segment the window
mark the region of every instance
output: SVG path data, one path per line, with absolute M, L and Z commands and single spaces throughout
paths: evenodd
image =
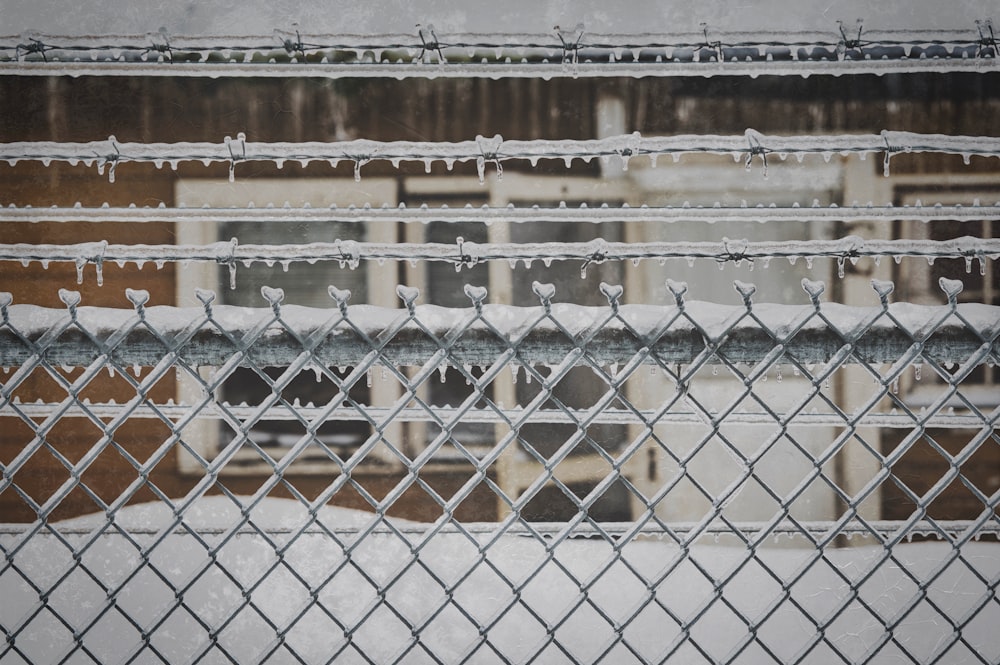
M 958 258 L 941 258 L 931 261 L 905 261 L 895 267 L 894 280 L 897 286 L 896 300 L 924 304 L 939 304 L 947 301 L 939 285 L 941 277 L 961 281 L 964 287 L 957 301 L 1000 305 L 1000 274 L 995 261 Z M 979 182 L 975 177 L 953 178 L 943 184 L 921 181 L 910 184 L 904 183 L 897 186 L 894 205 L 967 205 L 976 201 L 988 206 L 1000 200 L 1000 191 L 995 184 Z M 945 241 L 965 237 L 987 239 L 1000 237 L 1000 222 L 994 220 L 957 221 L 953 220 L 936 220 L 928 222 L 900 222 L 896 228 L 896 237 Z M 1000 369 L 988 363 L 976 367 L 962 383 L 961 393 L 976 405 L 989 406 L 996 402 L 996 386 L 1000 380 Z M 928 404 L 940 394 L 942 381 L 933 370 L 911 375 L 900 388 L 909 402 L 917 406 Z M 952 406 L 962 408 L 964 403 L 954 399 Z M 944 367 L 949 372 L 956 367 Z
M 326 308 L 332 307 L 323 284 L 351 290 L 354 302 L 370 302 L 392 307 L 397 296 L 384 285 L 396 283 L 393 267 L 367 262 L 355 268 L 335 261 L 267 265 L 261 262 L 234 266 L 239 275 L 232 289 L 230 268 L 200 264 L 194 269 L 181 271 L 178 281 L 178 302 L 191 305 L 195 288 L 213 288 L 220 304 L 258 308 L 264 303 L 260 290 L 262 286 L 284 289 L 284 304 Z M 239 183 L 210 180 L 183 180 L 177 186 L 178 205 L 234 208 L 270 205 L 352 206 L 394 204 L 397 186 L 393 179 L 367 179 L 363 182 L 324 180 L 250 180 Z M 281 401 L 268 418 L 255 421 L 246 434 L 255 445 L 241 447 L 226 471 L 259 471 L 264 460 L 256 448 L 277 459 L 306 432 L 295 407 L 324 406 L 339 393 L 337 384 L 321 372 L 305 368 L 280 391 Z M 238 238 L 241 245 L 348 241 L 394 241 L 395 228 L 323 221 L 268 224 L 232 221 L 203 225 L 178 225 L 178 244 L 218 242 Z M 330 472 L 329 450 L 346 460 L 373 432 L 369 422 L 343 415 L 345 409 L 339 409 L 337 418 L 323 423 L 317 430 L 317 445 L 298 458 L 296 470 Z M 217 390 L 216 399 L 243 421 L 273 389 L 254 368 L 239 368 Z M 241 434 L 225 419 L 214 420 L 202 419 L 191 430 L 191 443 L 208 459 Z M 351 404 L 386 405 L 399 396 L 389 382 L 356 381 L 343 405 L 349 415 Z M 256 367 L 272 380 L 282 375 L 284 368 Z M 200 389 L 193 380 L 181 381 L 180 394 Z M 330 372 L 342 379 L 350 373 L 350 367 L 331 367 Z M 388 455 L 373 455 L 366 459 L 372 463 L 390 464 Z M 189 457 L 181 456 L 181 467 L 198 471 Z M 396 425 L 389 427 L 390 436 L 401 429 Z M 211 369 L 204 369 L 204 378 L 211 376 Z

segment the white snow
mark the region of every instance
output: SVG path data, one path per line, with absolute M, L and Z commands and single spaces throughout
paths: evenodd
M 1000 307 L 978 303 L 932 306 L 893 302 L 887 308 L 850 306 L 821 301 L 819 317 L 814 306 L 753 302 L 754 319 L 747 316 L 746 306 L 684 300 L 682 313 L 677 306 L 626 304 L 613 313 L 610 307 L 593 307 L 549 301 L 553 294 L 540 289 L 538 296 L 548 296 L 540 307 L 526 307 L 492 304 L 482 306 L 481 320 L 473 307 L 451 308 L 416 304 L 411 311 L 367 305 L 349 305 L 346 325 L 331 298 L 330 309 L 283 304 L 278 324 L 272 307 L 211 306 L 213 323 L 207 323 L 205 308 L 160 306 L 143 308 L 142 317 L 131 309 L 78 306 L 80 295 L 63 289 L 59 294 L 73 311 L 18 304 L 3 306 L 9 322 L 0 332 L 34 340 L 52 362 L 84 366 L 91 361 L 96 347 L 89 339 L 70 339 L 64 332 L 79 325 L 96 338 L 107 340 L 127 329 L 140 337 L 148 325 L 166 339 L 185 340 L 181 351 L 190 363 L 216 365 L 230 359 L 236 347 L 222 339 L 215 326 L 238 339 L 249 333 L 260 342 L 251 345 L 252 353 L 267 354 L 268 361 L 285 362 L 299 355 L 302 347 L 286 330 L 305 338 L 327 326 L 321 355 L 334 349 L 344 363 L 360 361 L 370 350 L 350 325 L 356 326 L 371 339 L 391 336 L 387 357 L 394 362 L 424 364 L 438 348 L 423 331 L 430 330 L 439 340 L 453 337 L 452 358 L 475 364 L 491 363 L 512 344 L 519 344 L 519 360 L 538 363 L 559 362 L 575 344 L 559 331 L 582 337 L 588 330 L 601 328 L 586 351 L 598 363 L 627 362 L 643 345 L 656 346 L 657 353 L 668 362 L 688 362 L 704 348 L 704 341 L 743 335 L 744 347 L 726 346 L 725 354 L 733 361 L 758 362 L 763 352 L 749 344 L 751 337 L 767 348 L 795 332 L 787 341 L 801 362 L 824 361 L 847 342 L 873 345 L 866 352 L 869 362 L 893 361 L 913 340 L 924 340 L 926 356 L 956 361 L 980 346 L 979 337 L 994 345 L 1000 323 Z M 119 363 L 153 366 L 163 358 L 162 348 L 122 345 L 114 352 Z M 34 351 L 15 339 L 0 349 L 0 360 L 5 366 L 25 363 Z M 408 299 L 418 297 L 415 289 L 404 292 Z M 809 288 L 819 288 L 823 283 L 805 281 Z M 192 339 L 190 330 L 204 330 Z M 264 334 L 250 333 L 260 327 Z M 668 347 L 667 339 L 679 343 Z
M 876 662 L 889 662 L 904 649 L 921 663 L 945 652 L 942 663 L 976 662 L 968 647 L 990 662 L 1000 656 L 1000 605 L 983 599 L 996 592 L 986 586 L 1000 574 L 1000 545 L 970 542 L 957 549 L 964 561 L 947 564 L 953 548 L 941 542 L 895 546 L 890 560 L 881 546 L 828 549 L 815 565 L 816 551 L 800 539 L 793 548 L 762 547 L 749 562 L 746 548 L 698 543 L 685 552 L 668 540 L 645 536 L 623 545 L 618 553 L 602 538 L 570 539 L 556 546 L 522 535 L 497 535 L 482 527 L 474 540 L 456 533 L 432 535 L 421 548 L 422 524 L 389 519 L 407 535 L 364 532 L 377 521 L 373 514 L 328 507 L 318 512 L 319 523 L 337 534 L 340 544 L 315 526 L 296 539 L 290 533 L 306 523 L 307 511 L 295 501 L 267 498 L 249 516 L 265 536 L 246 528 L 215 552 L 215 566 L 206 550 L 223 542 L 221 532 L 238 524 L 241 511 L 226 497 L 201 498 L 184 513 L 184 523 L 202 537 L 168 529 L 173 515 L 164 505 L 139 505 L 119 511 L 114 523 L 133 532 L 134 545 L 113 529 L 98 537 L 73 571 L 71 552 L 43 529 L 12 556 L 14 567 L 0 573 L 0 620 L 8 629 L 31 617 L 41 602 L 30 584 L 51 592 L 47 603 L 77 631 L 99 616 L 82 643 L 106 662 L 116 662 L 140 647 L 140 634 L 121 615 L 126 614 L 146 630 L 162 620 L 151 642 L 169 662 L 182 662 L 210 647 L 208 633 L 224 625 L 217 642 L 240 662 L 254 661 L 275 645 L 276 630 L 285 632 L 285 644 L 308 662 L 323 662 L 343 647 L 337 662 L 363 662 L 355 647 L 378 663 L 406 654 L 402 662 L 426 662 L 425 648 L 446 662 L 500 660 L 494 652 L 519 663 L 541 650 L 540 663 L 565 662 L 560 648 L 580 662 L 592 662 L 611 645 L 608 662 L 652 661 L 679 644 L 676 659 L 688 663 L 724 658 L 751 636 L 740 614 L 757 623 L 758 644 L 751 642 L 737 663 L 773 663 L 761 645 L 780 658 L 790 659 L 824 634 L 806 662 L 834 662 L 831 645 L 855 661 L 877 648 Z M 44 610 L 19 633 L 14 644 L 35 664 L 56 661 L 74 645 L 70 632 Z M 71 546 L 79 547 L 107 518 L 100 514 L 52 525 Z M 675 620 L 691 621 L 707 606 L 685 638 Z M 20 537 L 6 534 L 0 540 L 8 551 Z M 901 620 L 884 644 L 884 624 Z M 101 616 L 110 601 L 101 584 L 116 591 L 111 609 Z M 975 615 L 959 632 L 951 626 Z M 484 645 L 474 621 L 486 627 Z M 547 647 L 546 625 L 555 627 Z M 782 583 L 790 586 L 790 597 L 783 597 Z M 151 547 L 162 528 L 164 540 Z M 176 598 L 170 586 L 185 589 Z M 925 597 L 918 587 L 929 581 Z

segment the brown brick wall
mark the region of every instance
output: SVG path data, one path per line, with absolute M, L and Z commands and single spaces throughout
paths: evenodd
M 764 132 L 873 132 L 882 129 L 996 135 L 996 118 L 1000 117 L 1000 75 L 712 79 L 343 81 L 0 77 L 0 140 L 101 141 L 113 133 L 120 141 L 220 141 L 243 130 L 251 141 L 307 141 L 365 137 L 379 140 L 461 140 L 500 132 L 506 138 L 582 138 L 594 135 L 594 103 L 602 91 L 626 95 L 629 126 L 644 133 L 741 133 L 747 126 Z M 0 164 L 0 205 L 171 205 L 176 177 L 225 177 L 226 165 L 183 164 L 178 171 L 125 163 L 116 170 L 117 183 L 97 173 L 95 166 Z M 58 288 L 80 289 L 85 305 L 127 307 L 125 287 L 149 289 L 153 304 L 171 303 L 176 268 L 105 266 L 104 285 L 99 288 L 89 265 L 83 285 L 76 285 L 75 267 L 0 263 L 0 289 L 14 294 L 14 302 L 59 307 Z M 34 519 L 22 495 L 41 503 L 71 475 L 53 453 L 58 451 L 70 465 L 79 461 L 101 433 L 99 429 L 81 418 L 62 421 L 52 430 L 46 445 L 15 475 L 16 488 L 0 493 L 0 521 Z M 0 224 L 1 242 L 68 243 L 103 239 L 122 243 L 172 243 L 173 224 Z M 138 477 L 122 453 L 109 445 L 81 476 L 88 486 L 106 502 L 116 497 Z M 114 443 L 141 462 L 168 437 L 168 428 L 154 420 L 129 421 L 114 433 Z M 976 159 L 966 168 L 960 158 L 899 156 L 893 159 L 894 172 L 999 171 L 998 160 Z M 12 417 L 0 419 L 0 459 L 6 465 L 17 456 L 30 437 L 29 427 Z M 196 479 L 177 474 L 173 452 L 150 475 L 150 482 L 171 498 L 190 490 Z M 332 175 L 329 166 L 238 165 L 238 177 Z M 440 513 L 423 489 L 412 489 L 395 505 L 394 513 L 416 519 L 432 519 Z M 59 400 L 67 393 L 40 370 L 17 391 L 22 399 Z M 940 476 L 940 462 L 932 457 L 916 459 L 896 471 L 918 485 Z M 85 392 L 94 399 L 129 399 L 129 387 L 103 374 Z M 496 504 L 488 490 L 479 487 L 460 512 L 465 519 L 487 519 Z M 53 518 L 94 511 L 97 504 L 78 487 L 60 506 Z M 285 476 L 305 496 L 315 496 L 331 480 L 320 476 Z M 227 477 L 222 482 L 232 492 L 251 494 L 264 477 Z M 376 498 L 401 478 L 389 475 L 358 478 Z M 458 475 L 423 476 L 446 497 L 466 479 Z M 908 507 L 889 488 L 886 495 L 887 517 L 907 514 Z M 335 497 L 335 502 L 356 507 L 369 506 L 352 488 Z M 996 469 L 995 440 L 983 448 L 987 457 L 974 468 Z M 173 380 L 157 385 L 156 399 L 173 397 Z M 385 163 L 365 166 L 366 175 L 397 172 Z M 964 516 L 972 507 L 965 498 L 946 504 Z M 134 496 L 149 501 L 155 495 L 148 486 Z M 935 507 L 933 515 L 953 515 L 953 509 Z M 404 166 L 405 172 L 422 172 L 422 165 Z M 539 167 L 564 173 L 562 164 Z M 348 176 L 349 163 L 335 173 Z

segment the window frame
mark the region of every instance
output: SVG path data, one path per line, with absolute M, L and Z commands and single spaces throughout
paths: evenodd
M 918 201 L 924 206 L 943 205 L 969 205 L 977 200 L 985 205 L 1000 199 L 1000 186 L 987 175 L 943 174 L 936 176 L 900 176 L 892 179 L 892 203 L 897 206 L 916 205 Z M 925 261 L 911 260 L 893 266 L 893 282 L 906 288 L 905 293 L 899 294 L 899 299 L 910 303 L 936 305 L 944 304 L 945 297 L 933 278 L 934 268 Z M 919 382 L 913 373 L 906 373 L 900 380 L 899 393 L 909 406 L 918 408 L 932 405 L 940 395 L 944 383 L 935 373 L 924 371 Z M 996 404 L 997 386 L 1000 381 L 1000 368 L 985 365 L 983 381 L 963 381 L 961 393 L 977 408 L 990 408 Z M 930 239 L 932 226 L 936 221 L 914 221 L 901 222 L 896 225 L 895 234 L 899 238 Z M 968 301 L 959 294 L 959 302 L 988 302 L 1000 297 L 1000 293 L 993 293 L 991 280 L 1000 269 L 994 261 L 986 261 L 982 293 Z M 964 408 L 964 402 L 953 396 L 945 407 Z M 989 229 L 990 221 L 979 220 L 979 230 Z M 974 261 L 972 269 L 977 271 L 979 267 Z M 971 232 L 963 235 L 977 235 Z

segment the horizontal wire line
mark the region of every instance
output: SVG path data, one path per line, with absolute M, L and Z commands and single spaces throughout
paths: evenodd
M 293 404 L 296 415 L 290 414 L 285 406 L 276 406 L 262 411 L 257 405 L 223 403 L 225 412 L 243 421 L 264 420 L 294 421 L 299 417 L 312 419 L 322 415 L 325 421 L 360 421 L 366 416 L 382 423 L 391 415 L 395 422 L 435 422 L 439 419 L 453 421 L 458 415 L 458 409 L 447 406 L 433 406 L 433 414 L 422 408 L 395 408 L 364 405 L 363 412 L 352 408 L 327 409 L 323 406 Z M 917 425 L 914 418 L 906 414 L 869 412 L 857 417 L 848 418 L 838 413 L 800 413 L 795 416 L 793 426 L 835 427 L 862 426 L 911 429 Z M 673 411 L 657 416 L 655 410 L 603 409 L 588 420 L 594 424 L 643 424 L 653 426 L 682 425 L 706 425 L 705 414 L 692 411 Z M 495 424 L 515 421 L 528 412 L 522 408 L 485 409 L 474 408 L 461 411 L 461 423 Z M 193 405 L 169 402 L 137 405 L 129 417 L 144 419 L 180 419 L 189 415 Z M 981 430 L 984 424 L 979 415 L 943 413 L 939 411 L 929 415 L 921 414 L 921 425 L 925 427 L 945 427 Z M 590 414 L 587 409 L 538 409 L 530 411 L 531 423 L 574 424 Z M 100 418 L 114 418 L 121 412 L 123 404 L 86 402 L 72 405 L 64 411 L 64 417 L 83 417 L 88 414 Z M 774 416 L 764 412 L 733 412 L 726 415 L 725 424 L 740 425 L 775 425 Z M 59 403 L 23 402 L 15 397 L 12 402 L 24 416 L 44 419 Z M 220 419 L 223 413 L 213 403 L 199 408 L 198 418 Z M 725 380 L 719 380 L 719 385 L 726 385 Z M 790 382 L 800 379 L 789 377 Z
M 237 240 L 200 245 L 133 245 L 109 244 L 105 241 L 70 244 L 0 244 L 0 261 L 74 262 L 78 264 L 113 262 L 172 262 L 203 261 L 219 263 L 336 261 L 354 264 L 362 260 L 414 260 L 451 262 L 459 266 L 499 260 L 579 260 L 589 262 L 636 259 L 710 259 L 721 262 L 779 258 L 858 258 L 863 257 L 1000 258 L 1000 239 L 983 239 L 969 236 L 950 240 L 865 240 L 855 235 L 835 240 L 782 241 L 756 241 L 725 239 L 721 241 L 609 242 L 602 239 L 587 242 L 497 243 L 472 243 L 459 239 L 455 244 L 435 243 L 374 243 L 353 241 L 319 242 L 304 244 L 238 244 Z
M 288 223 L 321 221 L 342 223 L 467 222 L 568 222 L 595 223 L 624 221 L 663 223 L 683 221 L 730 222 L 781 222 L 804 223 L 837 221 L 846 222 L 868 220 L 929 222 L 938 220 L 975 221 L 1000 220 L 1000 202 L 984 205 L 975 202 L 969 205 L 781 207 L 759 205 L 750 207 L 698 206 L 655 207 L 651 206 L 534 207 L 431 207 L 427 206 L 369 207 L 306 207 L 282 206 L 220 208 L 111 206 L 95 207 L 16 207 L 12 205 L 0 208 L 0 223 L 35 222 L 122 222 L 135 223 L 158 222 L 215 223 L 235 222 Z
M 717 31 L 707 26 L 699 33 L 603 35 L 586 32 L 583 26 L 541 34 L 459 34 L 438 36 L 430 25 L 415 34 L 377 35 L 305 35 L 299 32 L 276 30 L 270 35 L 184 37 L 159 32 L 142 35 L 102 35 L 77 37 L 33 34 L 0 37 L 0 74 L 38 74 L 54 70 L 73 75 L 222 76 L 356 76 L 425 77 L 448 76 L 474 77 L 649 76 L 739 74 L 878 73 L 883 71 L 984 71 L 996 69 L 998 51 L 991 21 L 985 20 L 966 30 L 865 30 L 840 27 L 838 31 L 772 31 L 750 32 Z
M 0 50 L 27 49 L 33 43 L 52 50 L 132 50 L 156 52 L 158 47 L 181 51 L 241 51 L 342 49 L 346 50 L 458 48 L 548 49 L 556 53 L 568 48 L 670 48 L 704 47 L 717 43 L 730 47 L 777 46 L 836 46 L 844 43 L 844 33 L 836 30 L 832 22 L 827 30 L 722 30 L 706 25 L 703 30 L 693 31 L 630 33 L 606 33 L 586 30 L 582 24 L 570 30 L 528 33 L 501 32 L 481 33 L 473 32 L 439 33 L 430 25 L 414 33 L 354 34 L 350 33 L 308 33 L 278 28 L 268 34 L 171 35 L 161 31 L 136 34 L 59 35 L 30 32 L 19 35 L 0 35 Z M 863 30 L 864 44 L 909 45 L 975 45 L 981 42 L 992 23 L 987 20 L 971 24 L 965 29 L 892 28 Z
M 372 160 L 389 161 L 396 167 L 403 161 L 452 163 L 471 161 L 479 163 L 481 173 L 485 163 L 498 164 L 505 160 L 584 159 L 619 157 L 626 162 L 632 157 L 670 155 L 678 157 L 686 153 L 733 155 L 738 159 L 765 155 L 854 154 L 938 153 L 962 155 L 1000 156 L 1000 137 L 939 135 L 883 130 L 880 134 L 775 136 L 749 129 L 742 135 L 688 135 L 644 137 L 637 133 L 599 139 L 523 140 L 505 140 L 500 136 L 455 142 L 374 141 L 365 139 L 331 142 L 249 142 L 240 134 L 235 140 L 228 137 L 221 143 L 201 142 L 153 143 L 118 142 L 113 136 L 106 140 L 86 142 L 13 142 L 0 144 L 0 159 L 13 165 L 20 161 L 65 162 L 105 167 L 130 162 L 152 163 L 158 166 L 198 161 L 205 163 L 220 162 L 235 164 L 245 161 L 296 162 L 329 161 L 333 166 L 342 161 L 355 163 L 358 167 Z
M 195 78 L 322 78 L 326 79 L 377 78 L 401 79 L 410 78 L 442 79 L 459 78 L 503 79 L 612 78 L 750 76 L 821 76 L 880 75 L 919 73 L 990 73 L 1000 71 L 1000 57 L 985 58 L 929 58 L 893 60 L 766 61 L 742 62 L 652 62 L 582 63 L 570 65 L 558 63 L 533 63 L 385 64 L 219 63 L 214 62 L 161 64 L 157 63 L 85 62 L 0 62 L 0 76 L 97 76 Z
M 836 521 L 815 521 L 747 522 L 726 520 L 706 524 L 699 522 L 669 522 L 670 530 L 676 534 L 700 533 L 706 535 L 755 534 L 765 532 L 786 535 L 801 535 L 805 533 L 822 536 L 836 526 L 838 533 L 866 536 L 896 534 L 901 528 L 914 535 L 962 534 L 975 524 L 975 520 L 921 520 L 910 524 L 905 520 L 867 520 L 863 523 L 851 522 L 838 526 Z M 327 525 L 302 529 L 298 526 L 258 525 L 238 529 L 233 534 L 244 536 L 299 534 L 307 536 L 354 535 L 424 534 L 433 528 L 441 535 L 494 534 L 501 530 L 509 535 L 564 534 L 567 530 L 566 522 L 546 522 L 516 523 L 504 526 L 496 522 L 465 522 L 440 526 L 430 523 L 409 522 L 385 526 Z M 598 527 L 585 521 L 572 527 L 569 533 L 598 535 L 602 532 L 608 535 L 643 534 L 664 535 L 663 527 L 656 523 L 647 523 L 637 528 L 634 522 L 602 522 Z M 59 535 L 92 535 L 95 527 L 70 523 L 65 525 L 52 524 L 31 536 L 43 538 Z M 187 524 L 170 532 L 175 535 L 219 535 L 230 532 L 231 528 Z M 0 523 L 0 536 L 14 536 L 29 533 L 36 527 L 32 524 Z M 156 535 L 162 532 L 160 528 L 129 525 L 127 530 L 129 535 Z M 977 526 L 977 533 L 983 535 L 1000 533 L 1000 525 L 994 522 Z M 122 537 L 118 531 L 105 530 L 100 534 L 101 538 L 111 539 Z
M 835 520 L 762 522 L 720 521 L 708 522 L 670 522 L 670 530 L 676 534 L 730 535 L 735 531 L 745 534 L 768 533 L 787 535 L 801 535 L 805 533 L 822 536 L 837 526 L 837 533 L 866 536 L 896 534 L 902 527 L 914 535 L 946 533 L 956 535 L 966 532 L 976 520 L 920 520 L 907 526 L 907 520 L 868 520 L 864 523 L 850 522 L 839 526 Z M 237 529 L 233 535 L 269 535 L 300 534 L 306 536 L 353 535 L 423 534 L 434 528 L 441 535 L 482 534 L 495 534 L 502 528 L 504 533 L 512 535 L 551 534 L 565 534 L 566 522 L 534 522 L 530 524 L 516 523 L 504 526 L 496 522 L 465 522 L 440 526 L 415 521 L 385 526 L 355 526 L 344 524 L 302 528 L 298 526 L 258 525 Z M 572 534 L 613 535 L 638 534 L 663 535 L 663 527 L 653 521 L 637 528 L 634 522 L 601 522 L 599 527 L 582 521 L 571 529 Z M 70 524 L 50 525 L 49 530 L 36 532 L 32 537 L 57 537 L 61 535 L 93 535 L 94 526 Z M 178 536 L 203 535 L 221 535 L 230 531 L 230 527 L 186 524 L 170 532 Z M 0 524 L 0 536 L 14 536 L 29 533 L 34 527 L 32 523 L 22 524 Z M 127 531 L 131 535 L 156 535 L 163 532 L 157 527 L 130 526 Z M 1000 525 L 994 522 L 977 526 L 977 532 L 982 535 L 1000 533 Z M 110 539 L 122 537 L 118 531 L 103 531 L 99 537 Z

